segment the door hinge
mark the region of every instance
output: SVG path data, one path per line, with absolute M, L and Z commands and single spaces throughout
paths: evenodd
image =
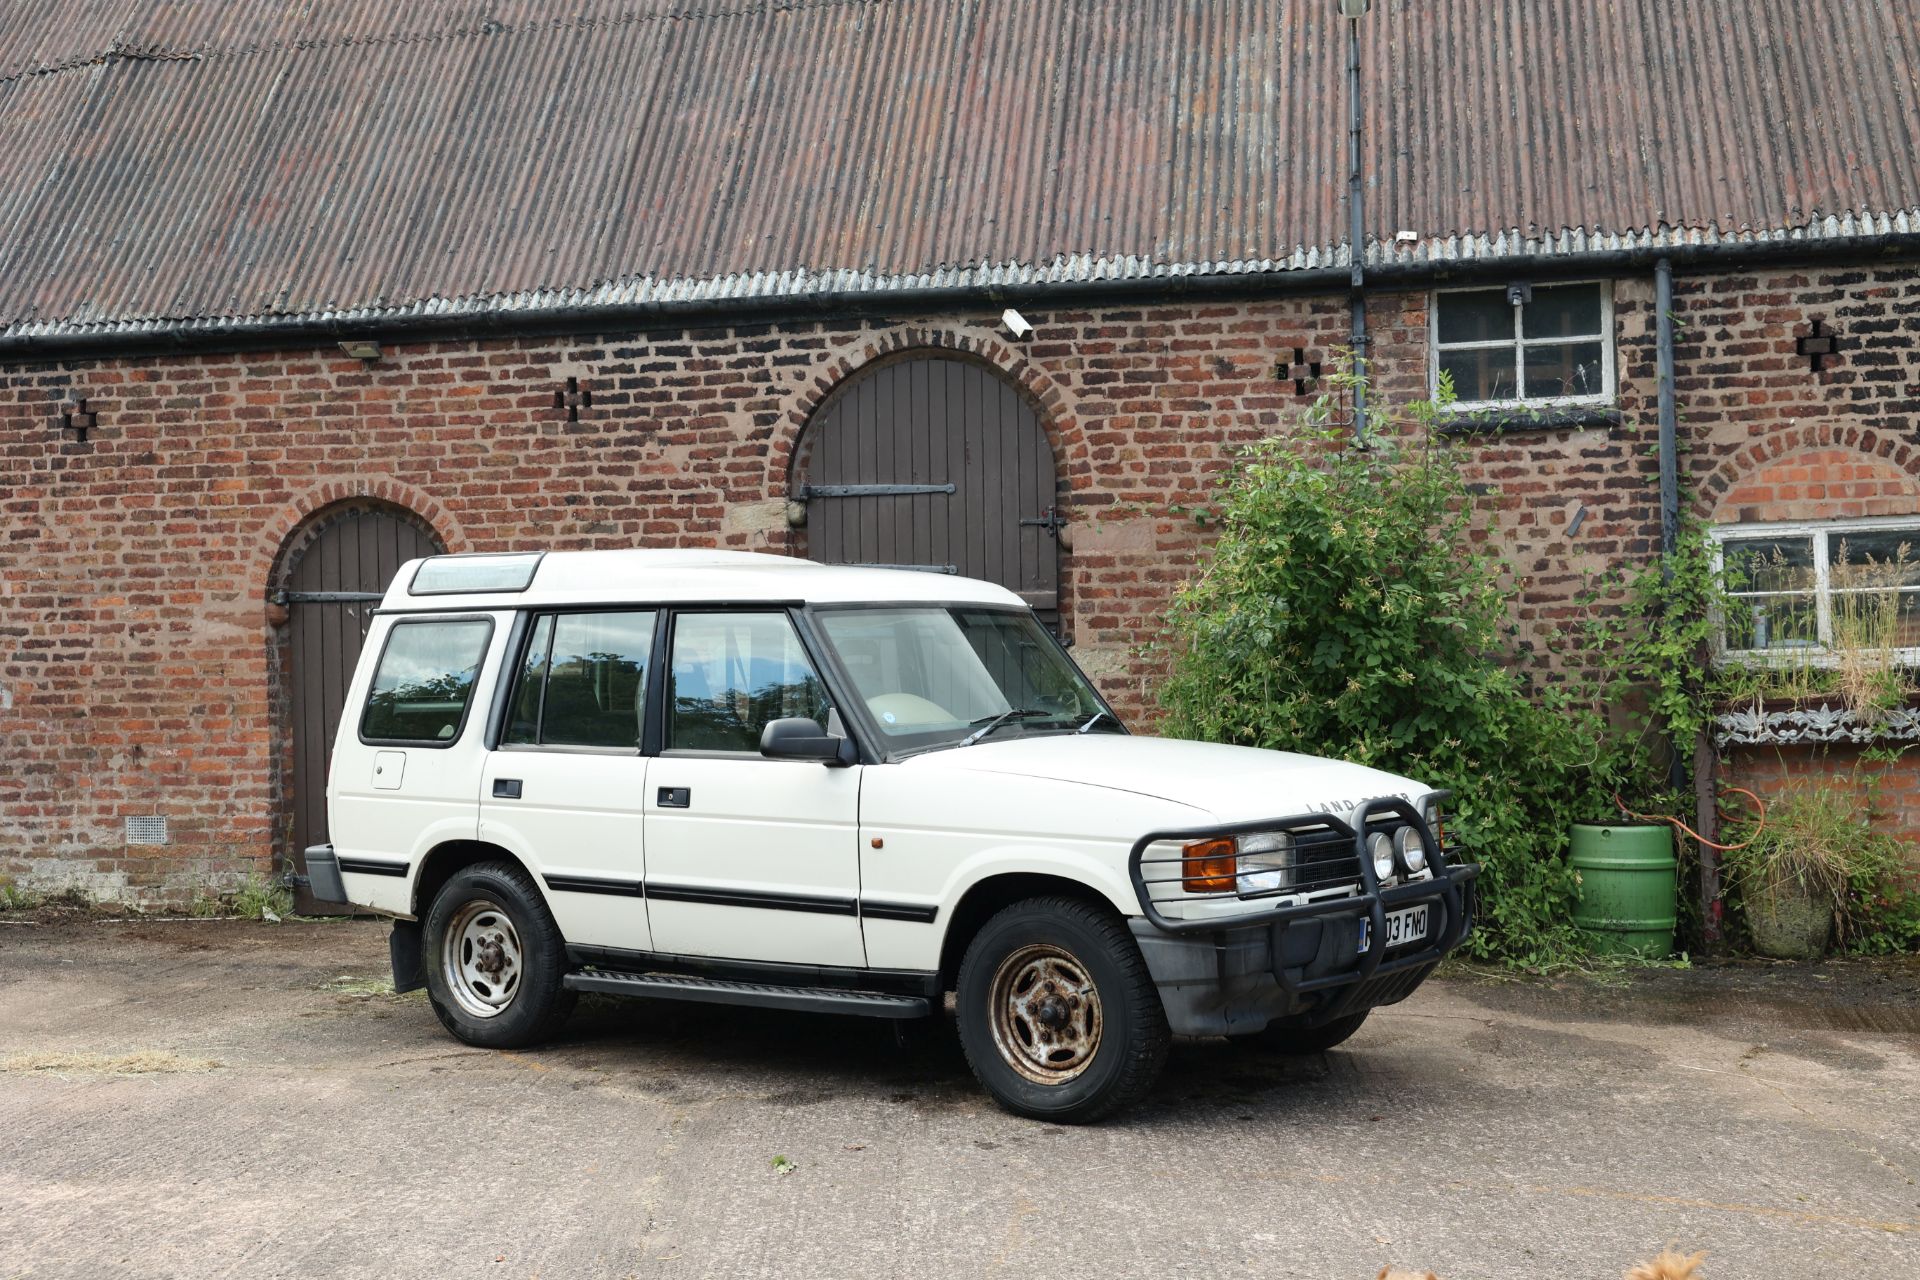
M 1019 525 L 1025 527 L 1039 527 L 1044 529 L 1050 537 L 1058 537 L 1059 531 L 1067 526 L 1068 522 L 1057 507 L 1049 507 L 1039 516 L 1019 519 Z

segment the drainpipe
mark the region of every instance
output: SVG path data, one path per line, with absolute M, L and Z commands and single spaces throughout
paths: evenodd
M 1658 451 L 1661 532 L 1660 541 L 1664 575 L 1671 576 L 1671 556 L 1677 545 L 1679 529 L 1679 478 L 1678 474 L 1672 267 L 1670 259 L 1663 256 L 1655 260 L 1658 403 Z M 1705 742 L 1682 743 L 1668 732 L 1669 784 L 1677 792 L 1686 784 L 1688 759 L 1692 760 L 1695 809 L 1695 829 L 1711 840 L 1717 837 L 1717 809 L 1714 798 L 1713 755 Z M 1704 943 L 1715 944 L 1721 938 L 1720 875 L 1717 851 L 1703 841 L 1699 851 L 1701 863 L 1700 905 Z
M 1368 343 L 1364 289 L 1365 228 L 1362 169 L 1361 54 L 1359 20 L 1370 8 L 1371 0 L 1338 0 L 1340 14 L 1348 19 L 1348 87 L 1350 168 L 1348 194 L 1349 213 L 1350 293 L 1352 366 L 1356 379 L 1353 398 L 1353 428 L 1356 442 L 1364 446 L 1367 436 L 1366 379 L 1368 366 L 1366 351 Z

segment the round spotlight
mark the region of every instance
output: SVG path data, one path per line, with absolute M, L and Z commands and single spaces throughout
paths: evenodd
M 1375 832 L 1368 839 L 1368 851 L 1375 870 L 1377 879 L 1383 882 L 1390 880 L 1394 872 L 1394 851 L 1392 838 L 1386 832 Z
M 1409 824 L 1401 827 L 1396 831 L 1394 839 L 1395 849 L 1400 858 L 1402 865 L 1412 874 L 1418 874 L 1426 865 L 1424 847 L 1417 828 Z

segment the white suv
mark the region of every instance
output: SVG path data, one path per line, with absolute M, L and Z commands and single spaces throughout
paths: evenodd
M 1349 1037 L 1372 1007 L 1405 998 L 1470 929 L 1472 867 L 1443 850 L 1438 795 L 1400 777 L 1323 758 L 1130 735 L 1060 646 L 1012 592 L 957 577 L 727 552 L 636 550 L 434 557 L 404 565 L 377 612 L 350 690 L 327 785 L 332 843 L 305 851 L 314 895 L 392 915 L 395 988 L 425 987 L 446 1029 L 476 1046 L 519 1047 L 555 1034 L 580 990 L 905 1019 L 932 1017 L 954 991 L 961 1042 L 979 1081 L 1010 1111 L 1058 1121 L 1090 1120 L 1142 1097 L 1161 1068 L 1170 1034 L 1257 1036 L 1281 1051 L 1316 1052 Z

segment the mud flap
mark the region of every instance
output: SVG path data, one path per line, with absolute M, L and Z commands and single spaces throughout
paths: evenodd
M 426 984 L 424 963 L 422 953 L 422 928 L 418 922 L 395 921 L 389 939 L 394 992 L 398 994 L 423 988 Z

